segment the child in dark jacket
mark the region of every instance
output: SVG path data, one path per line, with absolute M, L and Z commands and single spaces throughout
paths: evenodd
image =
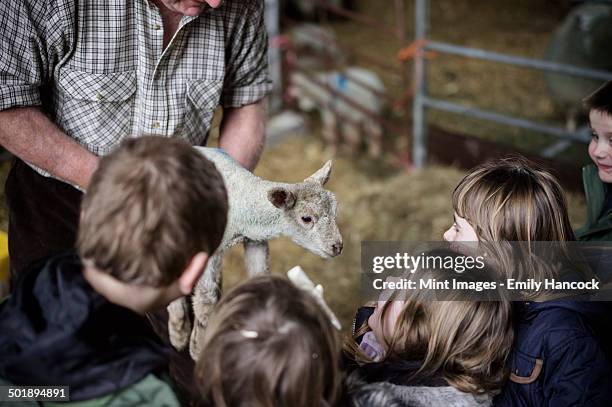
M 220 243 L 226 223 L 227 199 L 222 179 L 213 164 L 185 142 L 178 139 L 157 137 L 127 139 L 111 154 L 101 159 L 82 204 L 77 246 L 78 252 L 62 253 L 33 266 L 21 275 L 10 298 L 0 308 L 0 380 L 16 385 L 41 386 L 69 386 L 69 400 L 95 406 L 150 405 L 179 406 L 177 398 L 167 380 L 168 350 L 155 335 L 143 314 L 164 307 L 171 301 L 190 292 L 204 270 L 208 259 Z
M 536 297 L 534 301 L 515 303 L 515 340 L 508 363 L 511 373 L 509 381 L 496 401 L 497 406 L 608 406 L 612 397 L 612 369 L 593 330 L 592 321 L 600 317 L 606 307 L 599 304 L 560 299 L 548 300 Z M 568 217 L 565 197 L 559 184 L 550 173 L 537 169 L 522 159 L 507 159 L 485 164 L 473 170 L 459 183 L 453 194 L 453 205 L 455 212 L 455 223 L 445 234 L 445 240 L 452 242 L 470 240 L 489 244 L 499 242 L 537 242 L 548 241 L 565 242 L 575 239 Z M 518 268 L 510 266 L 501 270 L 503 278 L 517 278 Z M 530 275 L 538 281 L 544 280 L 542 275 Z
M 505 361 L 512 344 L 511 303 L 507 301 L 490 301 L 462 292 L 435 293 L 431 290 L 418 289 L 395 292 L 390 296 L 385 292 L 369 314 L 364 307 L 358 312 L 355 325 L 358 329 L 345 344 L 348 370 L 352 370 L 347 382 L 348 404 L 354 407 L 412 406 L 421 407 L 483 407 L 491 405 L 494 396 L 498 394 L 506 379 Z M 406 278 L 411 279 L 418 285 L 419 281 L 467 281 L 467 274 L 437 266 L 441 268 L 420 268 Z M 425 253 L 426 257 L 450 259 L 464 257 L 447 250 L 437 250 Z

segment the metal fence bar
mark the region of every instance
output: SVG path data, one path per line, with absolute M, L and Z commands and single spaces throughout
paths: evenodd
M 296 71 L 298 71 L 305 75 L 314 85 L 325 90 L 339 100 L 363 114 L 363 115 L 376 122 L 392 133 L 401 133 L 401 127 L 390 121 L 385 119 L 378 114 L 369 110 L 357 102 L 343 94 L 328 84 L 319 79 L 316 74 L 307 70 L 297 67 L 296 66 Z M 331 109 L 334 111 L 337 109 Z
M 373 93 L 380 98 L 386 100 L 389 105 L 394 105 L 402 101 L 397 100 L 385 92 L 375 88 L 371 85 L 358 78 L 351 74 L 346 70 L 344 66 L 336 62 L 332 61 L 328 58 L 318 55 L 312 55 L 317 59 L 324 61 L 326 63 L 326 67 L 328 68 L 337 70 L 348 79 L 363 89 Z M 292 47 L 293 51 L 296 49 Z
M 443 100 L 435 99 L 427 96 L 426 77 L 426 66 L 423 51 L 428 50 L 453 55 L 496 62 L 516 66 L 604 81 L 612 80 L 612 72 L 585 68 L 571 65 L 537 59 L 516 56 L 435 41 L 426 41 L 415 59 L 415 95 L 413 105 L 413 159 L 415 167 L 422 168 L 425 162 L 427 152 L 426 147 L 427 130 L 426 125 L 426 108 L 428 107 L 522 128 L 536 131 L 555 136 L 561 139 L 582 142 L 589 141 L 589 135 L 583 132 L 572 132 L 560 127 L 551 126 L 499 113 L 468 107 Z M 429 0 L 415 0 L 415 25 L 416 31 L 415 40 L 426 40 L 429 21 L 428 10 Z
M 345 9 L 346 8 L 331 5 L 322 0 L 314 0 L 315 4 L 322 9 L 327 10 L 335 14 L 346 17 L 350 19 L 361 23 L 377 29 L 392 35 L 394 36 L 398 35 L 396 28 L 391 28 L 385 25 L 380 23 L 380 21 L 374 18 L 358 13 Z
M 426 75 L 426 62 L 423 50 L 418 50 L 414 59 L 414 75 L 415 73 L 414 86 L 415 92 L 413 102 L 413 128 L 412 155 L 413 165 L 418 169 L 423 168 L 426 161 L 426 141 L 427 137 L 426 122 L 425 99 L 427 90 Z M 415 41 L 426 39 L 428 28 L 428 0 L 416 0 L 415 11 Z
M 473 117 L 480 119 L 522 128 L 539 132 L 570 140 L 582 142 L 588 141 L 590 138 L 588 134 L 577 132 L 572 132 L 559 127 L 544 125 L 536 122 L 499 113 L 466 106 L 450 102 L 444 100 L 436 99 L 424 96 L 423 101 L 424 107 L 430 107 L 436 109 Z
M 283 81 L 282 72 L 282 61 L 281 50 L 277 47 L 268 46 L 268 59 L 269 71 L 272 78 L 273 88 L 269 98 L 269 109 L 271 113 L 275 113 L 281 110 L 282 106 L 282 85 Z M 269 40 L 277 37 L 280 33 L 280 7 L 279 0 L 265 0 L 265 24 Z
M 496 62 L 523 67 L 576 76 L 603 81 L 612 80 L 612 72 L 578 67 L 571 65 L 536 59 L 508 55 L 496 52 L 433 41 L 427 41 L 423 47 L 427 50 L 435 51 L 443 53 Z

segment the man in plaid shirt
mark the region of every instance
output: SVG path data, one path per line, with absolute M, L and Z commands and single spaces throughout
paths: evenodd
M 221 128 L 220 146 L 247 168 L 252 169 L 256 164 L 263 146 L 265 113 L 262 100 L 271 87 L 267 71 L 267 40 L 263 17 L 263 0 L 40 0 L 16 0 L 3 3 L 0 9 L 0 143 L 17 157 L 9 175 L 5 190 L 9 207 L 11 270 L 17 273 L 33 261 L 74 245 L 81 193 L 87 186 L 100 156 L 108 153 L 124 138 L 147 134 L 184 137 L 196 146 L 205 144 L 215 108 L 220 105 L 225 109 Z
M 271 87 L 267 71 L 267 39 L 263 19 L 263 0 L 98 0 L 12 0 L 1 3 L 0 12 L 0 143 L 16 156 L 5 187 L 9 211 L 9 244 L 12 274 L 18 273 L 34 261 L 74 246 L 82 191 L 86 190 L 99 156 L 107 154 L 124 138 L 147 134 L 184 137 L 196 146 L 205 144 L 215 108 L 220 105 L 225 109 L 221 127 L 220 146 L 247 168 L 252 169 L 260 156 L 264 139 L 264 108 L 262 100 Z M 194 365 L 187 353 L 172 352 L 170 370 L 181 399 L 192 404 L 197 398 L 192 374 Z M 166 315 L 149 315 L 158 333 L 167 340 Z

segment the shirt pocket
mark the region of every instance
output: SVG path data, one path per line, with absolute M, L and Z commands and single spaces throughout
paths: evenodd
M 207 140 L 215 109 L 219 104 L 223 84 L 223 80 L 214 80 L 204 79 L 190 81 L 187 87 L 185 113 L 181 136 L 187 139 L 193 145 L 204 145 Z
M 66 71 L 60 74 L 59 85 L 63 92 L 63 98 L 58 123 L 66 133 L 95 154 L 101 156 L 107 154 L 124 138 L 131 134 L 134 117 L 134 96 L 137 86 L 136 76 L 133 71 L 105 74 L 96 74 L 77 71 Z
M 509 381 L 520 388 L 521 397 L 526 397 L 532 401 L 541 399 L 537 396 L 542 392 L 542 381 L 539 380 L 543 373 L 544 362 L 543 359 L 531 356 L 517 350 L 515 350 L 511 353 L 509 367 L 511 368 Z

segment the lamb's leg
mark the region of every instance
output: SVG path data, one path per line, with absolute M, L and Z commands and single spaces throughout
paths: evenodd
M 337 150 L 339 145 L 339 134 L 336 117 L 331 111 L 326 109 L 321 112 L 322 132 L 323 138 L 327 145 L 327 149 L 328 147 L 334 155 Z
M 368 151 L 370 155 L 375 158 L 379 157 L 382 153 L 383 139 L 383 132 L 380 124 L 372 122 L 368 122 L 365 127 L 366 128 L 365 135 L 368 145 Z
M 208 321 L 214 307 L 219 300 L 221 292 L 221 284 L 222 264 L 223 254 L 220 252 L 211 257 L 209 261 L 203 276 L 199 280 L 194 290 L 192 297 L 194 316 L 194 322 L 190 340 L 190 354 L 193 359 L 196 360 L 201 351 L 200 347 L 201 337 L 208 323 Z
M 342 124 L 342 131 L 343 141 L 348 148 L 348 152 L 354 153 L 358 152 L 361 146 L 361 132 L 359 126 L 355 125 L 356 124 L 346 122 Z
M 245 258 L 245 264 L 248 275 L 251 277 L 264 273 L 268 273 L 269 271 L 268 265 L 269 249 L 267 241 L 258 241 L 244 240 Z
M 170 303 L 167 308 L 168 314 L 168 326 L 170 342 L 179 351 L 183 349 L 188 344 L 192 328 L 189 314 L 190 300 L 186 297 L 182 297 Z

